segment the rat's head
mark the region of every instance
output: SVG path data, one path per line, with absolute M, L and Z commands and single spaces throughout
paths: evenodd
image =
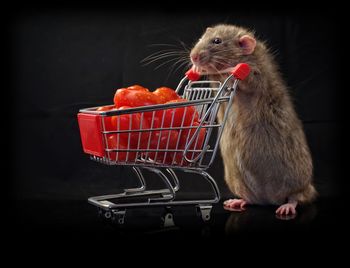
M 226 69 L 233 67 L 240 62 L 247 62 L 247 59 L 254 53 L 256 46 L 256 42 L 253 33 L 243 28 L 231 25 L 219 25 L 207 28 L 205 32 L 196 44 L 191 51 L 190 56 L 192 62 L 194 66 L 199 72 L 211 74 L 224 73 Z

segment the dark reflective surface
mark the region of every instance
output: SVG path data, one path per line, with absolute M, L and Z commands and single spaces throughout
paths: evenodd
M 339 234 L 344 231 L 342 224 L 341 204 L 339 199 L 322 199 L 311 205 L 299 207 L 297 216 L 293 219 L 287 220 L 278 219 L 275 215 L 275 206 L 248 206 L 245 212 L 232 212 L 224 210 L 221 202 L 213 207 L 210 221 L 204 221 L 194 206 L 179 206 L 171 208 L 158 207 L 152 208 L 136 208 L 127 210 L 125 216 L 123 224 L 98 214 L 97 208 L 89 204 L 85 200 L 79 201 L 29 201 L 15 202 L 16 206 L 11 215 L 11 226 L 15 231 L 14 236 L 28 235 L 33 236 L 40 236 L 46 239 L 55 238 L 64 238 L 80 240 L 106 239 L 111 238 L 123 240 L 130 240 L 143 238 L 150 239 L 157 238 L 162 239 L 211 238 L 230 239 L 236 237 L 242 237 L 263 234 L 281 234 L 290 238 L 290 234 L 301 235 L 308 233 L 321 236 Z

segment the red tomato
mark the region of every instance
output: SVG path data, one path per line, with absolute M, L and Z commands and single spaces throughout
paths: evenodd
M 192 122 L 198 122 L 198 113 L 195 108 L 194 106 L 185 106 L 187 107 L 182 107 L 169 109 L 165 110 L 165 115 L 163 127 L 174 127 L 187 126 L 191 125 Z M 180 99 L 173 100 L 166 102 L 168 103 L 172 103 L 185 102 L 188 100 L 184 99 L 180 98 Z
M 147 117 L 149 120 L 149 125 L 152 126 L 153 130 L 155 128 L 161 128 L 162 126 L 162 122 L 163 118 L 164 110 L 158 110 L 157 112 L 156 110 L 154 116 Z M 153 122 L 152 120 L 153 118 Z M 165 118 L 164 119 L 165 121 Z
M 103 130 L 107 131 L 111 131 L 115 130 L 115 126 L 113 125 L 112 120 L 113 117 L 102 117 L 102 118 L 104 125 L 105 129 Z
M 151 105 L 158 104 L 160 103 L 156 95 L 155 95 L 150 92 L 142 90 L 135 90 L 122 88 L 117 90 L 114 96 L 114 102 L 117 108 L 124 106 L 138 107 Z
M 117 108 L 122 107 L 120 106 L 124 106 L 127 105 L 122 102 L 123 99 L 127 94 L 130 90 L 129 90 L 126 88 L 121 88 L 117 89 L 114 95 L 114 103 Z
M 125 130 L 125 131 L 134 130 L 149 129 L 150 127 L 147 119 L 141 117 L 140 113 L 134 113 L 130 114 L 124 114 L 112 117 L 111 122 L 114 131 L 118 131 Z M 140 148 L 142 148 L 143 144 L 147 142 L 150 134 L 151 133 L 147 131 L 143 132 L 129 132 L 121 133 L 116 135 L 119 135 L 121 139 L 128 141 L 130 135 L 130 143 L 133 148 L 137 148 L 139 140 L 140 138 Z M 132 108 L 127 106 L 122 106 L 117 110 L 122 110 Z M 141 124 L 141 120 L 142 118 L 142 126 Z
M 172 130 L 165 130 L 163 131 L 159 131 L 152 133 L 151 138 L 150 145 L 148 149 L 165 149 L 163 150 L 171 149 L 175 149 L 178 141 L 178 131 Z M 148 152 L 148 157 L 155 161 L 162 162 L 164 161 L 164 156 L 165 158 L 165 163 L 171 163 L 171 160 L 172 162 L 174 156 L 174 152 L 167 152 L 165 157 L 165 153 L 164 151 L 162 152 Z
M 190 141 L 200 123 L 196 122 L 191 125 L 197 127 L 192 129 L 181 130 L 179 131 L 180 139 L 179 148 L 183 150 L 188 142 Z M 197 136 L 192 143 L 189 149 L 192 150 L 202 150 L 205 139 L 206 133 L 206 128 L 202 127 L 199 132 Z M 189 152 L 186 154 L 186 158 L 193 159 L 198 156 L 199 152 Z M 175 159 L 176 158 L 176 163 L 181 163 L 182 155 L 183 157 L 182 153 L 176 153 Z M 188 163 L 185 160 L 184 163 Z
M 146 88 L 142 86 L 138 85 L 132 85 L 134 86 L 130 86 L 126 89 L 135 90 L 148 92 L 150 91 Z
M 101 106 L 97 108 L 96 111 L 106 111 L 111 110 L 115 107 L 113 106 Z
M 171 100 L 179 99 L 180 97 L 173 89 L 166 87 L 162 87 L 158 88 L 152 93 L 157 96 L 160 102 L 161 103 L 165 103 Z
M 103 116 L 102 119 L 103 117 L 104 125 L 105 129 L 104 130 L 108 131 L 112 131 L 114 127 L 113 126 L 112 121 L 112 117 L 108 116 L 107 117 Z M 97 107 L 96 111 L 106 111 L 111 110 L 116 107 L 112 106 L 102 106 L 98 108 Z
M 132 148 L 130 146 L 128 149 L 127 142 L 119 137 L 119 141 L 116 134 L 110 134 L 107 139 L 108 149 L 119 150 L 127 150 Z M 111 151 L 113 152 L 109 152 L 109 159 L 113 161 L 134 161 L 136 157 L 136 152 L 118 151 L 119 152 Z M 108 157 L 108 153 L 106 153 L 107 158 Z
M 181 134 L 180 139 L 180 148 L 185 148 L 186 142 L 188 143 L 192 137 L 195 133 L 200 124 L 198 122 L 194 122 L 192 125 L 192 127 L 196 127 L 190 129 L 180 130 Z M 203 145 L 205 137 L 206 132 L 206 128 L 205 128 L 202 126 L 197 137 L 193 143 L 192 142 L 191 149 L 195 148 L 194 147 L 197 139 L 197 142 L 196 149 L 201 149 L 201 148 Z

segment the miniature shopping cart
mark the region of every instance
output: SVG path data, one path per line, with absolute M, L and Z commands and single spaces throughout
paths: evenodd
M 244 79 L 249 75 L 250 69 L 246 63 L 240 63 L 232 69 L 229 76 L 224 82 L 214 81 L 199 81 L 200 75 L 190 68 L 185 77 L 181 80 L 176 90 L 186 101 L 131 108 L 122 110 L 114 109 L 103 111 L 96 107 L 81 109 L 78 115 L 78 119 L 83 149 L 96 162 L 112 166 L 116 165 L 129 166 L 135 173 L 139 184 L 136 188 L 126 189 L 122 193 L 90 197 L 87 201 L 97 207 L 100 214 L 107 218 L 111 218 L 120 224 L 124 223 L 124 217 L 128 208 L 159 206 L 169 207 L 180 205 L 195 205 L 200 216 L 205 221 L 210 219 L 212 205 L 220 200 L 220 193 L 216 182 L 206 171 L 214 161 L 225 124 L 239 81 Z M 180 183 L 177 175 L 177 171 L 198 174 L 211 186 L 212 197 L 192 200 L 179 200 L 176 195 L 180 189 Z M 155 173 L 165 185 L 164 189 L 147 189 L 144 170 Z M 120 120 L 121 116 L 130 117 L 128 129 L 121 128 L 119 123 L 115 129 L 108 128 L 108 120 Z M 175 124 L 176 113 L 181 110 L 183 118 L 180 123 Z M 139 125 L 135 127 L 132 117 L 137 115 L 139 119 Z M 218 112 L 223 113 L 223 119 L 218 123 L 217 116 Z M 128 141 L 126 146 L 119 146 L 122 138 Z M 178 133 L 174 141 L 170 134 L 174 132 Z M 172 217 L 169 213 L 166 220 L 171 221 Z M 164 114 L 170 112 L 171 116 L 166 118 Z M 158 117 L 158 124 L 154 123 Z M 190 120 L 187 115 L 191 115 Z

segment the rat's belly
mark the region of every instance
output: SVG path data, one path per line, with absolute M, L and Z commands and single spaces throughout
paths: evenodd
M 240 173 L 241 182 L 247 190 L 242 198 L 247 199 L 250 203 L 261 204 L 274 204 L 278 205 L 284 203 L 289 194 L 290 189 L 288 187 L 287 183 L 285 183 L 286 177 L 282 176 L 277 176 L 276 171 L 270 173 L 265 170 L 255 171 L 257 170 L 248 170 L 247 165 L 241 157 L 240 151 L 236 150 L 236 155 L 237 167 Z

